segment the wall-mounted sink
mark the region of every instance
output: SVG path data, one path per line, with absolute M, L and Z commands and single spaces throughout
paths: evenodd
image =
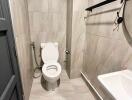
M 102 75 L 99 75 L 98 78 L 99 80 L 102 84 L 107 91 L 108 89 L 109 94 L 110 92 L 112 96 L 117 100 L 132 100 L 132 71 L 128 70 L 124 70 L 122 71 L 114 72 Z

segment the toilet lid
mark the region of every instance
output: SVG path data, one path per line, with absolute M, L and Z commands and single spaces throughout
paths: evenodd
M 45 43 L 44 48 L 42 48 L 42 60 L 45 62 L 43 63 L 57 62 L 59 55 L 58 48 L 58 44 L 54 43 Z

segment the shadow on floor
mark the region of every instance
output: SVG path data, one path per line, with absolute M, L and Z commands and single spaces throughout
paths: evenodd
M 40 79 L 42 88 L 48 91 L 48 89 L 46 87 L 47 81 L 45 80 L 43 76 L 41 76 L 41 81 Z M 59 87 L 60 83 L 60 78 L 57 82 L 57 87 Z

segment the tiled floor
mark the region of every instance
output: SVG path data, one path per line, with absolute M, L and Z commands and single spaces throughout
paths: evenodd
M 70 80 L 67 75 L 65 71 L 63 69 L 61 76 L 61 82 L 59 87 L 54 90 L 56 91 L 46 91 L 46 90 L 42 88 L 40 79 L 42 78 L 34 79 L 31 91 L 30 98 L 29 100 L 96 100 L 93 95 L 92 95 L 90 91 L 82 79 L 83 78 L 72 79 Z

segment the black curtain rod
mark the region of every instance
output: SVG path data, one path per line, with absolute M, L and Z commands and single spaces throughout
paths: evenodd
M 84 10 L 88 11 L 91 11 L 96 8 L 110 3 L 118 0 L 106 0 L 104 1 L 90 7 Z M 120 0 L 122 1 L 124 0 Z

